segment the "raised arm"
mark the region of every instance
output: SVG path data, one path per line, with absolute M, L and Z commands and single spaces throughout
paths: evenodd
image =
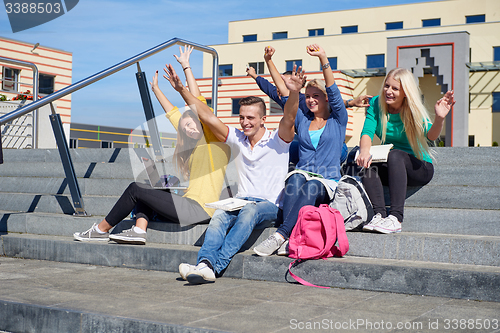
M 220 141 L 225 142 L 229 129 L 220 119 L 216 117 L 208 105 L 202 102 L 197 98 L 185 87 L 173 68 L 171 64 L 168 64 L 164 70 L 166 74 L 163 78 L 167 79 L 175 90 L 180 93 L 186 104 L 190 106 L 193 111 L 197 113 L 202 123 L 208 126 L 214 134 Z
M 195 79 L 189 62 L 190 56 L 194 48 L 192 46 L 184 45 L 184 52 L 179 45 L 180 56 L 174 55 L 174 56 L 179 63 L 182 67 L 185 75 L 188 87 L 191 93 L 196 97 L 202 96 L 201 95 L 199 88 Z
M 332 86 L 335 82 L 334 78 L 326 53 L 322 47 L 317 44 L 312 44 L 306 47 L 306 49 L 307 53 L 312 56 L 316 56 L 319 58 L 323 73 L 326 87 L 328 87 Z
M 436 140 L 439 136 L 442 130 L 445 118 L 451 109 L 451 107 L 455 104 L 454 95 L 454 91 L 448 91 L 441 99 L 437 101 L 434 108 L 435 110 L 435 117 L 434 122 L 427 134 L 427 138 L 432 141 Z
M 297 71 L 295 65 L 292 72 L 292 75 L 285 77 L 283 74 L 282 77 L 283 81 L 290 93 L 288 98 L 284 107 L 284 114 L 281 120 L 279 125 L 278 132 L 280 138 L 287 142 L 291 142 L 294 137 L 294 132 L 295 118 L 298 110 L 299 104 L 299 94 L 302 87 L 306 79 L 304 72 L 300 66 Z
M 277 69 L 273 61 L 272 62 L 272 57 L 275 53 L 275 49 L 270 46 L 266 46 L 268 47 L 265 47 L 264 59 L 265 61 L 273 81 L 278 90 L 282 97 L 283 96 L 287 96 L 289 95 L 289 91 L 283 80 L 281 75 Z

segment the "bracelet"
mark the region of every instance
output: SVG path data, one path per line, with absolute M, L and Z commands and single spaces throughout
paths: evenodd
M 349 102 L 353 101 L 353 99 L 350 99 L 345 102 L 346 103 L 346 107 L 350 107 Z
M 187 70 L 185 69 L 189 69 L 192 68 L 188 66 L 188 67 L 183 68 L 183 71 Z
M 330 67 L 330 63 L 329 62 L 323 65 L 322 66 L 323 69 L 329 68 Z

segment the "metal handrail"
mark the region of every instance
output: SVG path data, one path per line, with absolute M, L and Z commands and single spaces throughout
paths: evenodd
M 38 89 L 39 74 L 37 66 L 33 63 L 4 57 L 0 57 L 0 62 L 23 66 L 31 68 L 33 72 L 33 100 L 35 103 L 38 99 Z M 6 121 L 2 122 L 1 119 L 13 113 L 24 108 L 20 108 L 15 111 L 11 112 L 0 118 L 0 125 L 4 124 L 34 110 L 35 110 L 33 120 L 34 118 L 33 124 L 34 122 L 32 137 L 33 135 L 33 147 L 36 148 L 38 147 L 38 136 L 37 132 L 38 126 L 36 119 L 37 119 L 36 114 L 38 110 L 38 107 L 36 107 L 24 113 L 23 113 L 17 117 L 12 118 L 8 118 Z
M 215 49 L 199 44 L 176 38 L 172 39 L 124 61 L 111 67 L 55 92 L 1 117 L 0 118 L 0 126 L 14 119 L 41 107 L 96 82 L 102 79 L 128 67 L 165 49 L 176 44 L 193 46 L 194 49 L 212 54 L 213 58 L 213 71 L 212 94 L 212 107 L 215 113 L 217 112 L 218 68 L 218 55 Z

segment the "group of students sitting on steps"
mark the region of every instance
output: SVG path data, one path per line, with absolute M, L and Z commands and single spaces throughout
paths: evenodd
M 274 222 L 278 230 L 252 250 L 261 257 L 275 253 L 287 255 L 287 241 L 296 223 L 300 208 L 306 205 L 318 206 L 331 201 L 341 174 L 341 164 L 347 156 L 347 148 L 344 142 L 348 118 L 346 107 L 367 107 L 365 123 L 361 134 L 357 164 L 364 169 L 362 181 L 376 213 L 363 230 L 385 233 L 400 232 L 407 185 L 426 185 L 433 178 L 433 166 L 428 142 L 436 140 L 440 135 L 445 117 L 455 102 L 452 90 L 435 103 L 435 116 L 433 124 L 422 102 L 421 93 L 411 72 L 403 68 L 392 69 L 386 76 L 378 97 L 364 95 L 352 100 L 344 101 L 336 84 L 325 50 L 316 44 L 306 46 L 306 53 L 319 59 L 325 80 L 314 79 L 307 82 L 304 95 L 300 92 L 307 81 L 303 69 L 294 67 L 291 72 L 279 73 L 271 59 L 276 50 L 270 46 L 265 48 L 264 58 L 275 85 L 257 75 L 252 67 L 247 68 L 247 74 L 255 79 L 261 89 L 284 109 L 277 131 L 265 128 L 266 106 L 262 98 L 251 96 L 240 100 L 239 120 L 241 129 L 225 125 L 213 112 L 201 95 L 189 63 L 192 47 L 186 46 L 175 57 L 183 69 L 187 83 L 186 88 L 170 63 L 165 66 L 163 76 L 182 97 L 190 109 L 182 113 L 167 99 L 158 86 L 158 70 L 153 77 L 151 88 L 177 132 L 177 142 L 173 160 L 181 176 L 190 183 L 183 196 L 164 190 L 154 189 L 148 185 L 135 182 L 130 184 L 104 219 L 86 231 L 75 233 L 73 238 L 79 241 L 112 241 L 131 244 L 146 244 L 146 226 L 155 214 L 166 220 L 184 225 L 208 223 L 202 247 L 199 251 L 196 265 L 181 263 L 178 270 L 182 278 L 193 284 L 212 282 L 222 275 L 232 259 L 256 228 L 265 228 Z M 252 202 L 238 210 L 232 211 L 210 209 L 204 205 L 218 200 L 224 183 L 224 174 L 232 154 L 238 172 L 238 197 Z M 375 134 L 384 143 L 394 145 L 385 163 L 372 163 L 370 149 Z M 130 214 L 135 209 L 136 222 L 132 228 L 118 233 L 110 234 L 110 230 Z M 298 145 L 298 160 L 293 171 L 288 170 L 290 144 L 295 140 Z M 385 208 L 383 185 L 388 185 L 391 201 L 389 212 Z

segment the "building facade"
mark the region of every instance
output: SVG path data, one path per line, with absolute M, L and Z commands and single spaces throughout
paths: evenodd
M 238 126 L 237 105 L 239 98 L 251 95 L 263 97 L 268 105 L 268 126 L 275 129 L 281 117 L 279 108 L 264 95 L 245 71 L 248 63 L 255 68 L 260 75 L 271 80 L 263 58 L 263 49 L 270 44 L 277 50 L 272 59 L 280 72 L 290 69 L 295 64 L 302 65 L 309 79 L 323 77 L 316 57 L 309 56 L 305 49 L 306 45 L 317 43 L 325 49 L 338 85 L 345 100 L 362 94 L 375 95 L 379 93 L 386 72 L 394 67 L 392 60 L 389 68 L 388 59 L 399 59 L 399 54 L 389 48 L 388 41 L 401 38 L 444 36 L 465 33 L 469 50 L 457 50 L 465 61 L 453 62 L 456 58 L 450 56 L 440 65 L 442 72 L 446 66 L 467 71 L 468 85 L 457 99 L 462 105 L 466 139 L 465 145 L 476 146 L 491 146 L 500 141 L 500 0 L 448 0 L 442 1 L 318 13 L 229 22 L 227 44 L 211 45 L 219 54 L 219 82 L 218 115 L 228 125 Z M 438 65 L 423 65 L 422 75 L 417 76 L 426 106 L 432 117 L 434 103 L 443 95 L 441 78 L 432 69 L 439 71 Z M 364 109 L 353 108 L 348 110 L 349 116 L 346 138 L 348 146 L 357 145 L 364 120 Z M 198 80 L 204 96 L 211 97 L 212 58 L 204 54 L 203 78 Z M 417 50 L 422 53 L 438 44 L 428 43 Z M 449 134 L 451 127 L 447 127 L 442 132 L 443 143 Z
M 39 89 L 38 96 L 42 97 L 71 85 L 72 81 L 72 53 L 44 46 L 37 43 L 31 43 L 0 37 L 0 57 L 32 63 L 37 67 L 39 75 L 38 82 Z M 33 68 L 22 66 L 0 60 L 0 100 L 6 100 L 2 105 L 0 112 L 5 113 L 11 112 L 24 103 L 29 103 L 33 96 Z M 39 111 L 38 117 L 28 114 L 26 119 L 19 118 L 7 126 L 3 126 L 4 147 L 11 148 L 24 148 L 15 144 L 10 145 L 9 141 L 17 141 L 16 135 L 12 135 L 12 140 L 9 139 L 9 129 L 18 134 L 26 122 L 30 122 L 29 127 L 38 128 L 38 138 L 44 140 L 33 144 L 28 144 L 27 147 L 52 148 L 56 145 L 52 138 L 47 143 L 44 137 L 47 131 L 52 132 L 48 119 L 50 112 L 50 107 L 48 106 Z M 71 94 L 53 103 L 61 117 L 65 131 L 69 133 L 71 118 Z M 33 126 L 33 122 L 37 122 L 37 126 Z

